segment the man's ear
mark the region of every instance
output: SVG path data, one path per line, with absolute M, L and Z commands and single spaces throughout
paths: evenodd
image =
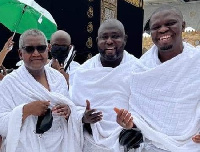
M 47 48 L 48 46 L 48 52 L 51 52 L 52 46 L 49 42 Z
M 20 60 L 24 59 L 22 57 L 22 52 L 19 48 L 18 53 Z
M 96 37 L 96 43 L 98 43 L 98 37 Z
M 186 22 L 184 21 L 183 20 L 182 27 L 182 32 L 184 32 L 186 26 Z
M 126 45 L 128 37 L 128 35 L 125 35 L 124 40 L 124 44 Z

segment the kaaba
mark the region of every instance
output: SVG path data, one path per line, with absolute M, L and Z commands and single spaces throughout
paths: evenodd
M 128 39 L 127 44 L 125 48 L 128 52 L 134 55 L 139 58 L 142 54 L 142 44 L 143 22 L 144 11 L 143 8 L 143 0 L 73 0 L 69 1 L 63 0 L 35 0 L 37 3 L 50 12 L 57 24 L 57 30 L 64 30 L 70 34 L 72 39 L 72 43 L 77 51 L 76 56 L 74 60 L 82 64 L 89 56 L 93 56 L 98 53 L 96 42 L 97 32 L 100 25 L 104 20 L 111 18 L 116 18 L 121 21 L 124 25 L 127 36 L 128 34 Z M 14 38 L 15 44 L 13 49 L 7 56 L 3 64 L 7 68 L 16 68 L 15 64 L 19 61 L 18 52 L 18 42 L 20 34 L 16 34 Z M 0 24 L 0 34 L 1 32 L 0 43 L 1 43 L 0 47 L 3 48 L 4 44 L 7 40 L 12 34 L 7 28 Z M 12 14 L 8 14 L 8 17 Z

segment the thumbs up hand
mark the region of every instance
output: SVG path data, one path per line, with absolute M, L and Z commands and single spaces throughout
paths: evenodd
M 96 109 L 91 109 L 90 107 L 90 103 L 87 99 L 86 102 L 86 109 L 83 116 L 82 121 L 84 123 L 95 123 L 101 120 L 102 120 L 103 114 L 102 116 L 102 112 L 96 112 Z

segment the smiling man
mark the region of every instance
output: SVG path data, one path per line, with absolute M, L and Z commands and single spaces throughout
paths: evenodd
M 182 32 L 184 31 L 185 27 L 185 21 L 183 20 L 183 16 L 181 12 L 176 8 L 171 6 L 165 5 L 156 10 L 151 16 L 149 24 L 152 40 L 155 45 L 140 58 L 148 67 L 152 67 L 160 64 L 166 61 L 171 59 L 179 54 L 183 52 L 183 49 L 187 50 L 186 47 L 192 48 L 188 45 L 189 44 L 183 42 L 182 37 Z
M 199 108 L 200 92 L 199 88 L 200 84 L 199 78 L 200 74 L 199 66 L 200 64 L 200 52 L 189 44 L 182 41 L 182 32 L 186 26 L 181 13 L 176 7 L 164 5 L 157 9 L 152 15 L 150 19 L 150 30 L 153 41 L 155 45 L 143 55 L 140 59 L 149 69 L 141 73 L 132 73 L 133 80 L 130 85 L 131 93 L 129 104 L 130 105 L 128 111 L 123 109 L 118 110 L 117 121 L 121 126 L 127 129 L 130 129 L 136 125 L 142 132 L 144 139 L 144 143 L 141 144 L 137 152 L 200 152 L 200 137 L 199 133 L 200 127 L 200 106 Z
M 116 122 L 115 114 L 113 108 L 118 105 L 118 106 L 126 108 L 128 107 L 128 101 L 130 94 L 129 86 L 130 82 L 131 68 L 132 62 L 137 62 L 137 59 L 126 51 L 124 49 L 127 40 L 127 36 L 125 33 L 124 27 L 120 21 L 115 19 L 109 19 L 102 23 L 98 31 L 97 43 L 99 52 L 100 53 L 88 60 L 77 70 L 75 74 L 74 79 L 72 90 L 72 100 L 79 108 L 79 120 L 83 122 L 84 128 L 84 136 L 85 138 L 83 150 L 85 152 L 92 152 L 96 151 L 101 152 L 120 152 L 119 142 L 118 138 L 120 133 L 119 126 Z
M 66 81 L 62 74 L 56 70 L 48 66 L 45 66 L 48 58 L 49 46 L 46 38 L 43 32 L 35 29 L 25 31 L 20 37 L 19 42 L 19 56 L 24 62 L 24 64 L 14 71 L 5 77 L 1 83 L 0 92 L 0 133 L 4 139 L 2 148 L 2 152 L 8 151 L 17 152 L 31 152 L 35 151 L 40 152 L 57 152 L 55 151 L 64 152 L 80 152 L 79 138 L 75 138 L 75 134 L 79 134 L 79 130 L 76 130 L 76 118 L 71 117 L 76 117 L 74 104 L 69 99 Z M 41 134 L 35 132 L 38 117 L 46 114 L 46 113 L 50 108 L 53 113 L 53 121 L 49 130 Z M 73 139 L 73 142 L 69 142 Z

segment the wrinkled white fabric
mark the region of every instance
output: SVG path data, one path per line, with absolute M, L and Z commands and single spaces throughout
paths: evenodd
M 70 86 L 74 85 L 72 84 L 73 82 L 73 78 L 75 73 L 77 69 L 80 65 L 78 62 L 74 61 L 72 61 L 67 69 L 66 73 L 70 74 L 69 75 L 69 84 Z M 67 63 L 67 58 L 64 63 L 64 67 L 65 67 Z M 52 60 L 50 60 L 50 62 L 48 64 L 50 67 L 52 63 Z
M 134 122 L 141 130 L 145 138 L 147 138 L 145 143 L 143 143 L 145 148 L 141 152 L 151 151 L 156 152 L 200 152 L 200 144 L 194 143 L 191 138 L 200 131 L 200 88 L 199 90 L 200 82 L 200 52 L 196 49 L 185 43 L 184 44 L 184 49 L 182 53 L 171 59 L 161 64 L 158 58 L 158 51 L 156 46 L 154 46 L 140 59 L 150 69 L 144 72 L 133 73 L 133 79 L 131 85 L 131 96 L 129 106 L 131 112 L 134 118 Z
M 65 78 L 57 71 L 45 65 L 45 71 L 50 89 L 49 91 L 32 77 L 26 69 L 24 65 L 23 65 L 5 77 L 1 83 L 0 92 L 0 134 L 5 138 L 4 143 L 3 152 L 53 152 L 80 152 L 81 146 L 81 137 L 80 127 L 82 127 L 82 124 L 80 125 L 77 120 L 76 109 L 73 103 L 68 99 L 67 84 Z M 26 118 L 26 119 L 22 125 L 23 105 L 34 101 L 50 101 L 50 109 L 57 104 L 62 103 L 68 104 L 71 110 L 71 114 L 68 121 L 61 117 L 53 113 L 53 121 L 52 128 L 48 131 L 41 135 L 35 133 L 37 117 L 32 115 Z
M 107 67 L 103 67 L 100 61 L 100 56 L 99 54 L 90 59 L 80 66 L 80 67 L 75 74 L 74 79 L 72 90 L 72 100 L 79 108 L 79 118 L 81 122 L 86 106 L 86 100 L 89 100 L 90 102 L 91 109 L 97 109 L 97 111 L 101 111 L 103 114 L 103 120 L 91 125 L 93 136 L 89 135 L 86 132 L 85 135 L 84 152 L 92 152 L 95 150 L 99 152 L 120 152 L 119 139 L 118 140 L 119 134 L 122 129 L 116 122 L 116 114 L 113 109 L 115 107 L 127 109 L 128 107 L 128 102 L 130 94 L 130 78 L 132 66 L 133 62 L 138 62 L 136 58 L 124 51 L 123 59 L 120 65 L 115 68 Z M 134 65 L 138 66 L 137 64 Z

